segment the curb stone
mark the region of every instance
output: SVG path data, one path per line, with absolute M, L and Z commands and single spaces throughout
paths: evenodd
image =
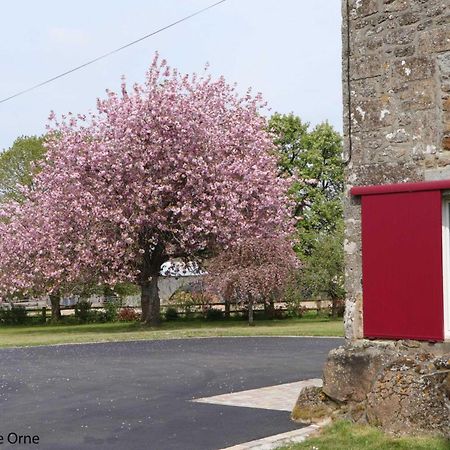
M 321 429 L 322 427 L 331 423 L 331 419 L 327 419 L 319 423 L 310 425 L 304 428 L 266 437 L 222 449 L 219 450 L 271 450 L 276 449 L 284 445 L 288 445 L 292 443 L 300 443 L 304 441 L 313 433 Z

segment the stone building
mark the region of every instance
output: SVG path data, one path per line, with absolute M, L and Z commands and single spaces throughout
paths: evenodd
M 350 195 L 350 187 L 357 185 L 374 185 L 442 179 L 450 179 L 450 0 L 343 0 L 343 50 L 344 134 L 347 163 L 345 206 L 346 238 L 345 242 L 346 264 L 346 287 L 347 295 L 345 320 L 346 336 L 349 340 L 363 338 L 362 318 L 361 200 Z
M 324 389 L 310 388 L 302 391 L 293 413 L 293 419 L 312 421 L 325 415 L 340 414 L 359 422 L 373 424 L 395 433 L 435 433 L 450 437 L 450 344 L 448 330 L 444 333 L 443 318 L 447 317 L 447 328 L 450 323 L 450 227 L 447 222 L 447 239 L 443 222 L 446 214 L 450 223 L 450 202 L 443 194 L 450 191 L 450 0 L 342 0 L 344 137 L 346 166 L 345 206 L 346 310 L 344 318 L 346 345 L 330 352 L 323 374 Z M 434 321 L 434 334 L 418 333 L 425 320 Z M 420 250 L 414 254 L 416 267 L 408 259 L 409 244 Z M 414 320 L 404 320 L 414 307 Z M 413 306 L 404 291 L 415 297 Z M 369 332 L 372 316 L 376 316 L 375 325 Z M 412 275 L 404 270 L 403 263 L 411 269 Z M 386 271 L 385 265 L 391 265 L 391 273 Z M 391 256 L 400 264 L 392 265 Z M 390 208 L 383 209 L 384 200 Z M 383 242 L 383 232 L 389 243 Z M 448 248 L 442 248 L 446 238 Z M 423 229 L 415 223 L 427 225 Z M 430 220 L 428 210 L 434 215 Z M 430 313 L 430 303 L 435 309 Z M 430 278 L 423 277 L 425 271 Z M 417 210 L 415 200 L 421 209 Z

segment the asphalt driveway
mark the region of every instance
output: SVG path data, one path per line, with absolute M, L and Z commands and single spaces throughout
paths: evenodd
M 5 438 L 0 450 L 11 448 L 132 450 L 136 449 L 175 450 L 204 450 L 217 449 L 298 428 L 290 421 L 288 412 L 190 402 L 194 398 L 205 397 L 306 379 L 320 377 L 323 364 L 329 350 L 342 344 L 343 339 L 303 338 L 225 338 L 148 341 L 7 349 L 0 349 L 0 435 Z M 21 435 L 39 435 L 39 445 L 8 445 L 5 437 L 12 432 Z

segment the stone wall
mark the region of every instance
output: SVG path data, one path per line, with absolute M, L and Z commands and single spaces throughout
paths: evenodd
M 386 431 L 397 435 L 402 434 L 419 435 L 424 434 L 441 435 L 450 439 L 450 343 L 445 343 L 437 348 L 431 344 L 408 341 L 371 341 L 359 340 L 333 350 L 329 353 L 323 374 L 323 388 L 311 387 L 301 392 L 292 414 L 293 419 L 304 423 L 319 422 L 328 416 L 345 418 L 357 422 L 381 427 Z
M 346 260 L 346 284 L 347 296 L 345 320 L 346 337 L 350 339 L 362 338 L 362 282 L 361 259 L 360 200 L 350 198 L 348 191 L 354 185 L 366 185 L 450 178 L 450 0 L 347 0 L 343 0 L 343 64 L 344 130 L 346 157 L 350 160 L 347 166 L 345 206 L 346 236 L 345 244 Z

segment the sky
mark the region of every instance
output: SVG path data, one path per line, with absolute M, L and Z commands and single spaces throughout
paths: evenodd
M 43 134 L 51 109 L 58 115 L 66 113 L 85 113 L 95 108 L 96 100 L 105 96 L 105 89 L 119 90 L 122 74 L 131 83 L 142 81 L 156 50 L 174 67 L 185 73 L 201 72 L 207 62 L 214 77 L 223 75 L 229 83 L 237 83 L 239 91 L 243 93 L 251 86 L 255 92 L 262 92 L 271 112 L 294 113 L 313 126 L 326 120 L 338 130 L 342 131 L 340 0 L 228 0 L 223 3 L 191 19 L 85 68 L 21 96 L 0 104 L 0 151 L 9 147 L 18 136 Z M 2 23 L 0 29 L 0 100 L 121 46 L 213 3 L 216 0 L 88 0 L 78 0 L 74 2 L 59 2 L 47 0 L 16 0 L 2 5 Z

